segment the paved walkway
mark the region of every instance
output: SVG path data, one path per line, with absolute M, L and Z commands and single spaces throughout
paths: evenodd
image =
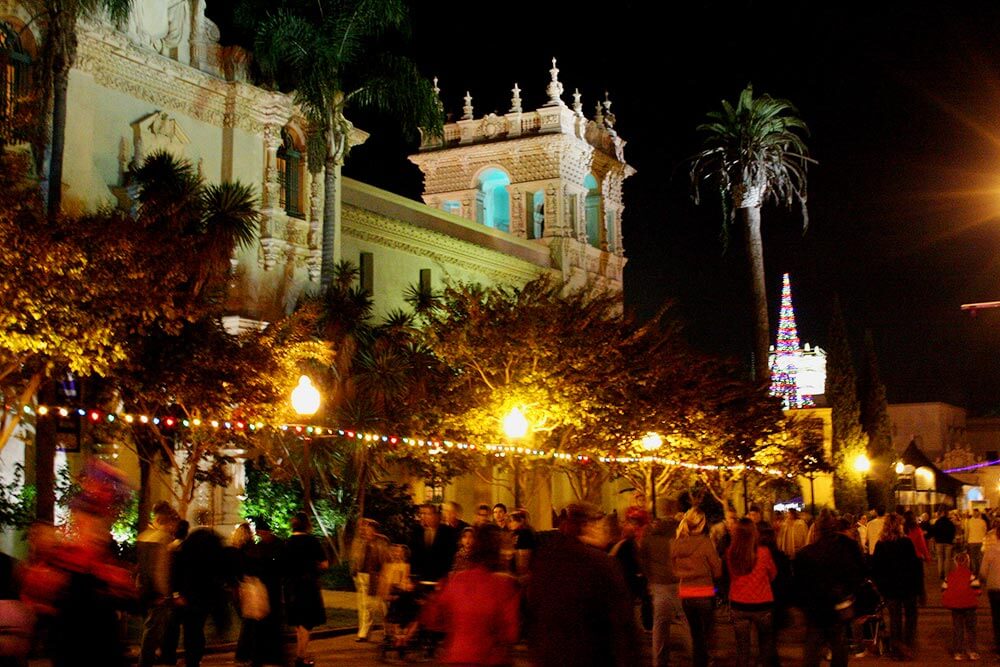
M 918 638 L 918 650 L 914 661 L 906 664 L 922 667 L 946 665 L 954 662 L 950 651 L 951 631 L 951 613 L 940 606 L 940 590 L 928 572 L 928 605 L 919 609 Z M 374 642 L 355 643 L 353 629 L 345 628 L 314 640 L 311 647 L 317 665 L 357 666 L 381 663 L 377 642 L 382 635 L 378 632 L 373 633 Z M 731 626 L 727 622 L 726 614 L 722 611 L 718 619 L 713 660 L 714 667 L 728 667 L 735 664 L 735 641 Z M 782 664 L 788 666 L 801 664 L 804 633 L 800 618 L 781 634 L 779 644 Z M 1000 665 L 1000 659 L 992 650 L 992 634 L 989 608 L 984 594 L 980 603 L 977 627 L 982 658 L 978 665 Z M 328 607 L 355 608 L 354 593 L 326 591 L 324 597 Z M 676 637 L 671 662 L 676 665 L 690 664 L 690 654 L 683 637 Z M 206 656 L 202 663 L 206 666 L 233 665 L 232 647 Z M 851 664 L 865 667 L 898 664 L 891 659 L 866 656 L 851 658 Z M 514 653 L 516 667 L 530 667 L 526 647 L 518 646 Z M 31 667 L 48 667 L 48 661 L 31 661 Z M 433 660 L 413 658 L 409 662 L 436 664 Z M 391 664 L 407 664 L 393 656 L 385 662 Z

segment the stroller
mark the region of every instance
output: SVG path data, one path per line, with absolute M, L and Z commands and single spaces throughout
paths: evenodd
M 391 588 L 388 607 L 385 618 L 385 628 L 383 640 L 380 646 L 380 656 L 383 661 L 387 659 L 391 653 L 395 652 L 401 661 L 413 656 L 432 658 L 435 644 L 430 641 L 427 631 L 421 628 L 420 616 L 428 597 L 434 590 L 433 582 L 418 582 L 408 589 L 395 585 Z
M 855 597 L 855 605 L 856 615 L 850 625 L 851 635 L 850 649 L 852 653 L 859 656 L 864 655 L 884 656 L 890 652 L 890 644 L 886 614 L 886 606 L 873 581 L 867 579 L 862 584 Z

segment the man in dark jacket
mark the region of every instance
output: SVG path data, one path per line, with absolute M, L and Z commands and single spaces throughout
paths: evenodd
M 829 645 L 832 653 L 831 667 L 842 667 L 848 664 L 846 633 L 849 621 L 839 612 L 860 588 L 866 574 L 864 559 L 857 541 L 837 532 L 833 517 L 819 518 L 815 527 L 818 536 L 815 541 L 799 550 L 794 561 L 796 586 L 807 621 L 804 663 L 806 667 L 819 667 L 824 645 Z
M 675 623 L 683 624 L 684 620 L 678 592 L 678 580 L 673 571 L 671 564 L 671 546 L 676 535 L 677 520 L 655 520 L 647 529 L 640 546 L 639 557 L 641 568 L 649 584 L 653 607 L 653 667 L 666 667 L 669 662 L 669 650 L 671 626 Z
M 411 554 L 411 570 L 414 576 L 426 581 L 438 581 L 448 574 L 451 569 L 458 544 L 458 536 L 453 528 L 442 522 L 441 514 L 435 505 L 427 503 L 419 507 L 420 526 L 414 531 L 410 544 Z
M 956 526 L 949 518 L 947 512 L 939 509 L 937 518 L 931 526 L 929 535 L 934 541 L 934 547 L 939 577 L 943 588 L 948 574 L 951 568 L 953 545 L 956 533 Z
M 222 632 L 226 630 L 229 620 L 225 590 L 226 579 L 236 575 L 234 564 L 228 562 L 221 538 L 208 524 L 211 517 L 202 512 L 198 518 L 200 527 L 192 531 L 179 548 L 176 557 L 177 580 L 175 586 L 180 617 L 183 630 L 186 667 L 198 667 L 205 650 L 205 624 L 210 614 L 213 618 L 216 629 Z
M 570 504 L 557 533 L 544 541 L 533 557 L 527 590 L 528 636 L 536 664 L 542 667 L 625 667 L 640 663 L 638 633 L 628 591 L 622 573 L 612 558 L 603 550 L 610 540 L 601 512 L 589 503 Z

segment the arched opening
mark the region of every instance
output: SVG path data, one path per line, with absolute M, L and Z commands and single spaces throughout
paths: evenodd
M 602 223 L 601 200 L 600 188 L 596 179 L 592 174 L 588 174 L 584 180 L 584 185 L 588 190 L 585 202 L 586 230 L 588 242 L 595 247 L 601 247 L 601 227 Z
M 457 200 L 445 200 L 441 205 L 441 209 L 446 212 L 455 215 L 461 215 L 461 202 Z
M 32 78 L 31 74 L 33 58 L 14 26 L 9 21 L 0 21 L 0 130 L 5 138 L 11 138 L 12 124 L 16 117 L 19 103 L 32 92 Z
M 282 134 L 282 144 L 277 153 L 277 166 L 280 185 L 279 204 L 290 217 L 305 218 L 304 207 L 303 188 L 305 160 L 304 161 L 305 148 L 303 144 L 294 133 L 283 127 Z
M 509 186 L 511 182 L 509 176 L 501 170 L 493 168 L 485 171 L 480 175 L 477 191 L 477 221 L 487 226 L 504 231 L 510 231 L 510 205 Z
M 527 230 L 527 235 L 529 239 L 539 239 L 544 236 L 545 196 L 543 190 L 532 193 L 530 215 L 528 219 Z

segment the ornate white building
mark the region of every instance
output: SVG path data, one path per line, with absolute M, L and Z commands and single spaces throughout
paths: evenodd
M 289 96 L 251 85 L 235 58 L 222 58 L 217 27 L 205 16 L 205 0 L 137 0 L 128 22 L 119 27 L 106 20 L 80 21 L 78 59 L 70 74 L 64 174 L 64 207 L 72 213 L 106 204 L 127 205 L 130 172 L 153 150 L 166 150 L 191 162 L 209 183 L 236 180 L 253 186 L 259 195 L 262 215 L 258 243 L 233 257 L 232 311 L 224 323 L 233 332 L 260 325 L 290 310 L 303 291 L 318 288 L 322 244 L 323 174 L 307 165 L 304 119 Z M 469 96 L 461 120 L 446 125 L 443 139 L 426 139 L 413 159 L 426 176 L 423 205 L 347 178 L 342 180 L 340 257 L 361 266 L 362 286 L 372 291 L 378 315 L 403 306 L 404 289 L 416 283 L 438 288 L 446 278 L 490 284 L 521 284 L 545 272 L 571 285 L 595 284 L 620 292 L 625 261 L 621 228 L 623 181 L 635 171 L 624 160 L 624 141 L 616 133 L 610 100 L 598 104 L 594 119 L 585 118 L 579 93 L 567 107 L 554 61 L 544 105 L 525 112 L 516 85 L 510 113 L 475 118 Z M 0 113 L 8 112 L 19 89 L 31 85 L 31 68 L 39 53 L 42 24 L 17 0 L 0 0 Z M 218 524 L 232 522 L 239 488 L 206 490 L 198 503 L 215 511 Z M 20 460 L 33 461 L 28 433 L 2 451 L 0 471 Z M 499 491 L 468 485 L 454 490 L 466 504 L 497 501 Z M 119 464 L 134 473 L 138 463 L 124 451 Z M 368 135 L 355 129 L 351 145 L 363 144 Z

